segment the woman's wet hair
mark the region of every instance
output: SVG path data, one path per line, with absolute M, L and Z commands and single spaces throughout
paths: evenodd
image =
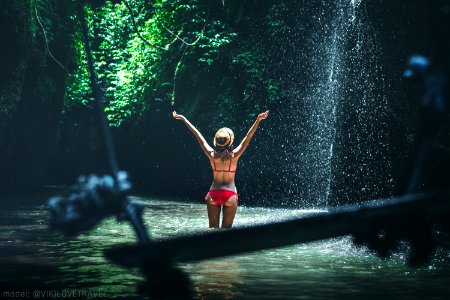
M 217 147 L 216 145 L 215 150 L 217 152 L 223 152 L 227 150 L 231 150 L 233 146 L 231 143 L 229 146 L 225 147 Z

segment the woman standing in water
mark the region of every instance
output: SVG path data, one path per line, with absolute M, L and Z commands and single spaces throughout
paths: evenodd
M 225 127 L 218 130 L 214 138 L 214 145 L 216 149 L 213 149 L 206 141 L 200 132 L 183 116 L 178 114 L 174 110 L 173 117 L 178 120 L 181 120 L 194 134 L 202 149 L 209 159 L 213 172 L 214 179 L 209 191 L 205 198 L 207 204 L 207 208 L 210 228 L 219 228 L 219 222 L 221 210 L 223 211 L 222 228 L 231 228 L 236 214 L 238 202 L 238 196 L 235 184 L 235 175 L 238 161 L 248 146 L 261 121 L 267 118 L 269 111 L 259 114 L 256 120 L 239 146 L 232 150 L 234 139 L 234 135 L 231 129 Z

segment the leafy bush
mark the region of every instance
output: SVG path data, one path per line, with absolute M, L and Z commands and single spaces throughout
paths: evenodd
M 139 118 L 147 109 L 157 107 L 162 102 L 174 102 L 175 80 L 185 57 L 196 57 L 197 62 L 210 66 L 218 59 L 221 48 L 230 43 L 236 38 L 237 34 L 229 29 L 226 24 L 218 20 L 209 20 L 207 1 L 191 1 L 183 0 L 171 1 L 157 0 L 151 5 L 142 0 L 114 3 L 110 1 L 99 7 L 88 9 L 87 14 L 91 28 L 91 43 L 94 49 L 97 71 L 109 103 L 105 110 L 112 126 L 118 126 L 127 120 Z M 86 59 L 80 34 L 77 34 L 74 52 L 77 66 L 76 70 L 70 74 L 65 99 L 65 111 L 70 112 L 73 108 L 82 105 L 89 105 L 91 101 Z

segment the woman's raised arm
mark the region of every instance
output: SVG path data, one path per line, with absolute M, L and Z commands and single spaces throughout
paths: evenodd
M 240 157 L 244 152 L 248 146 L 255 132 L 258 127 L 260 122 L 268 117 L 269 111 L 266 111 L 266 112 L 259 114 L 256 120 L 250 129 L 245 137 L 242 141 L 239 146 L 234 149 L 233 152 L 235 155 L 235 157 Z
M 190 130 L 194 135 L 199 143 L 202 149 L 208 157 L 211 157 L 211 153 L 214 151 L 212 147 L 208 144 L 200 132 L 196 129 L 194 125 L 192 124 L 182 115 L 177 114 L 176 111 L 173 111 L 173 117 L 177 120 L 181 120 Z

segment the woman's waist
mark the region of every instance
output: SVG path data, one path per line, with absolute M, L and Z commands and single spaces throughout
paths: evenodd
M 219 189 L 234 191 L 232 192 L 237 192 L 237 190 L 234 181 L 232 182 L 218 182 L 214 181 L 211 186 L 210 189 L 211 190 L 221 190 Z

